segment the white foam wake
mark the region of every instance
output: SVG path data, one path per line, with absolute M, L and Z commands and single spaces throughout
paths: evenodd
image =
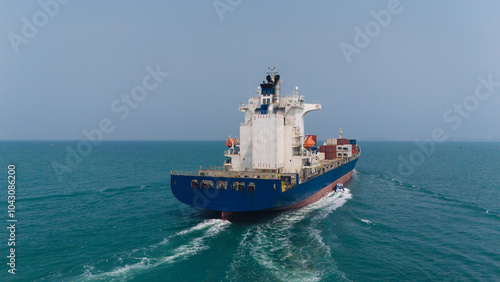
M 361 221 L 367 224 L 371 224 L 373 223 L 369 220 L 365 219 L 361 219 Z
M 163 265 L 173 264 L 177 262 L 182 261 L 202 251 L 209 249 L 209 247 L 206 243 L 207 239 L 214 237 L 229 226 L 230 222 L 217 219 L 210 219 L 202 222 L 188 229 L 176 233 L 166 238 L 161 242 L 148 247 L 134 250 L 128 253 L 123 253 L 117 256 L 116 261 L 121 264 L 125 261 L 130 261 L 123 266 L 116 267 L 110 271 L 99 271 L 95 265 L 84 265 L 85 271 L 81 278 L 88 279 L 104 279 L 108 278 L 125 279 L 131 278 L 135 275 L 146 269 L 150 269 Z M 200 235 L 195 235 L 197 231 Z
M 167 256 L 160 259 L 160 264 L 165 263 L 172 263 L 183 260 L 203 250 L 209 249 L 208 245 L 204 244 L 206 238 L 210 238 L 215 236 L 230 225 L 230 222 L 218 219 L 212 219 L 203 222 L 185 231 L 180 232 L 175 236 L 180 236 L 184 235 L 189 234 L 195 231 L 201 230 L 208 227 L 202 236 L 198 237 L 186 244 L 182 245 L 178 247 L 173 251 L 174 255 Z
M 335 210 L 345 204 L 353 196 L 347 188 L 344 192 L 331 193 L 319 201 L 303 208 L 283 213 L 272 220 L 255 226 L 249 229 L 244 235 L 233 258 L 230 268 L 225 275 L 228 280 L 240 280 L 242 273 L 246 273 L 245 280 L 258 280 L 263 279 L 291 281 L 316 281 L 324 279 L 325 275 L 333 274 L 346 279 L 344 274 L 337 270 L 336 264 L 331 255 L 331 251 L 321 234 L 319 224 Z M 254 272 L 249 274 L 251 268 Z

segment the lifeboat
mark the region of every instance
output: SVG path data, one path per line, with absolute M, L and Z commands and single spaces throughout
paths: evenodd
M 316 144 L 314 140 L 310 137 L 307 137 L 303 144 L 304 148 L 309 149 L 313 148 Z
M 236 142 L 235 139 L 234 139 L 230 137 L 229 136 L 226 142 L 226 146 L 230 148 L 233 146 L 234 143 L 236 146 Z

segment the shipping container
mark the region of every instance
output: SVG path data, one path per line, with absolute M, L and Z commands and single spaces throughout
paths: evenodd
M 349 144 L 345 144 L 347 145 L 337 145 L 336 147 L 337 151 L 351 151 L 353 147 L 353 145 Z
M 347 139 L 341 138 L 343 139 L 337 139 L 337 145 L 342 145 L 349 144 L 349 141 Z
M 320 152 L 332 152 L 336 151 L 336 146 L 334 145 L 324 145 L 320 146 Z
M 327 138 L 326 145 L 337 145 L 337 139 L 333 138 L 329 138 L 328 140 Z
M 322 145 L 321 147 L 320 145 L 319 152 L 329 153 L 332 152 L 336 152 L 336 146 L 332 145 Z
M 338 156 L 336 157 L 343 158 L 350 157 L 354 154 L 352 154 L 352 150 L 348 150 L 350 151 L 337 151 L 336 155 Z
M 330 153 L 325 153 L 325 159 L 335 159 L 337 156 L 336 152 L 328 152 Z

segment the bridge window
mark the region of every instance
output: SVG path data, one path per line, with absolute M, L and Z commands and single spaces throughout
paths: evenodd
M 217 189 L 227 189 L 227 181 L 217 181 Z

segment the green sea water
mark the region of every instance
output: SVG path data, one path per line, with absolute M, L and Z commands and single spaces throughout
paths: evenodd
M 437 143 L 433 152 L 413 153 L 422 150 L 412 142 L 360 142 L 362 154 L 345 192 L 329 195 L 313 205 L 287 212 L 267 214 L 236 215 L 233 222 L 220 221 L 220 213 L 194 208 L 178 202 L 170 191 L 170 170 L 196 170 L 201 166 L 220 165 L 223 161 L 224 141 L 104 142 L 94 147 L 79 159 L 68 157 L 68 146 L 76 151 L 78 142 L 24 141 L 1 141 L 0 146 L 0 167 L 5 182 L 0 191 L 0 219 L 4 227 L 0 233 L 0 281 L 307 281 L 326 281 L 463 280 L 500 281 L 500 143 Z M 7 176 L 9 164 L 16 164 L 16 275 L 8 273 L 8 229 Z M 409 160 L 404 166 L 402 159 Z

